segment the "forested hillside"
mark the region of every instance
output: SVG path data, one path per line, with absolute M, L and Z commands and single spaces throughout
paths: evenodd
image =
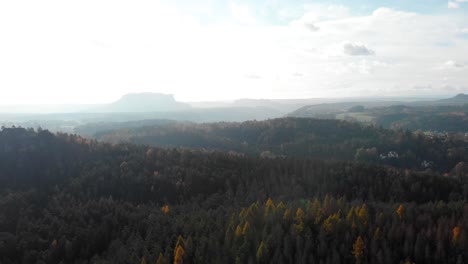
M 327 161 L 308 158 L 280 158 L 253 156 L 207 150 L 165 149 L 125 144 L 101 143 L 76 136 L 15 128 L 4 128 L 0 133 L 0 263 L 368 263 L 468 263 L 467 227 L 468 223 L 468 173 L 463 166 L 447 177 L 435 172 L 424 172 L 371 165 L 359 162 Z
M 433 136 L 401 130 L 389 130 L 374 126 L 337 120 L 327 120 L 300 118 L 283 118 L 264 121 L 251 121 L 240 123 L 229 123 L 225 122 L 200 124 L 188 123 L 173 123 L 132 128 L 124 128 L 107 131 L 97 132 L 93 135 L 96 139 L 116 144 L 121 142 L 163 147 L 179 147 L 212 149 L 268 157 L 306 157 L 322 159 L 344 160 L 351 161 L 355 160 L 418 170 L 425 170 L 429 169 L 441 172 L 450 172 L 459 162 L 468 160 L 468 140 L 447 134 Z M 87 130 L 94 130 L 91 126 Z
M 431 131 L 459 133 L 463 134 L 468 133 L 468 106 L 465 95 L 463 98 L 465 104 L 455 105 L 443 105 L 437 104 L 431 105 L 427 105 L 415 103 L 399 104 L 387 106 L 372 107 L 364 104 L 354 103 L 349 103 L 345 104 L 340 108 L 329 105 L 329 112 L 321 113 L 318 109 L 325 108 L 322 105 L 310 106 L 299 109 L 287 115 L 293 117 L 312 117 L 334 119 L 365 123 L 392 129 L 407 129 L 413 131 L 421 130 L 424 131 Z M 440 103 L 451 101 L 441 100 Z M 456 98 L 452 98 L 457 102 Z

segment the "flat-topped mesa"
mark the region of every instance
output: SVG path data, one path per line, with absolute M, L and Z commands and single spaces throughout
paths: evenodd
M 115 102 L 110 104 L 107 108 L 111 111 L 120 112 L 146 112 L 161 111 L 159 112 L 172 111 L 185 110 L 191 107 L 187 104 L 179 102 L 174 99 L 174 95 L 170 94 L 154 93 L 147 92 L 145 93 L 135 93 L 127 94 L 123 96 L 119 100 Z

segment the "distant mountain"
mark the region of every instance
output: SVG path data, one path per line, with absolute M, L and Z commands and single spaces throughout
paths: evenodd
M 310 104 L 314 102 L 313 100 L 304 99 L 303 101 L 297 100 L 280 100 L 258 99 L 251 99 L 243 98 L 245 99 L 240 99 L 233 102 L 231 106 L 242 107 L 248 107 L 255 108 L 262 107 L 267 108 L 274 109 L 282 113 L 283 115 L 296 109 L 302 106 Z
M 188 104 L 176 101 L 172 94 L 152 93 L 133 93 L 131 94 L 127 94 L 117 101 L 113 103 L 99 107 L 96 109 L 92 109 L 92 111 L 101 112 L 167 112 L 187 110 L 192 107 Z
M 466 94 L 461 93 L 451 98 L 443 99 L 435 101 L 434 103 L 438 105 L 461 105 L 468 104 L 468 95 Z
M 403 104 L 403 102 L 395 101 L 385 101 L 365 102 L 358 101 L 354 102 L 348 102 L 328 103 L 312 105 L 304 106 L 286 115 L 292 117 L 304 117 L 323 118 L 327 118 L 334 119 L 336 114 L 346 112 L 351 108 L 359 105 L 367 108 L 380 107 L 384 107 L 394 105 L 398 105 Z
M 304 106 L 287 114 L 290 117 L 305 117 L 328 118 L 334 118 L 338 114 L 347 112 L 351 108 L 358 105 L 363 106 L 366 108 L 376 108 L 393 106 L 398 105 L 403 106 L 414 107 L 445 106 L 460 106 L 468 103 L 468 95 L 462 93 L 450 98 L 435 100 L 413 101 L 359 101 L 337 102 L 333 103 L 313 104 Z

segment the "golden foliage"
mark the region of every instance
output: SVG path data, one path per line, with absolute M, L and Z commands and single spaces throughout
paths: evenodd
M 404 214 L 404 207 L 401 203 L 400 205 L 397 209 L 396 212 L 398 215 L 401 220 Z
M 277 210 L 284 210 L 286 207 L 284 203 L 283 202 L 279 202 L 277 206 L 276 207 Z
M 294 224 L 294 228 L 296 232 L 297 233 L 301 233 L 303 231 L 304 227 L 303 218 L 304 220 L 304 210 L 303 212 L 302 208 L 298 208 L 296 212 L 295 218 L 296 224 Z
M 303 222 L 304 214 L 304 212 L 302 208 L 298 208 L 296 211 L 295 219 L 298 223 Z
M 241 225 L 237 225 L 235 232 L 235 236 L 236 238 L 241 236 L 243 232 L 241 227 L 239 226 Z
M 364 251 L 366 247 L 364 241 L 361 236 L 358 236 L 358 237 L 355 242 L 353 246 L 352 254 L 354 255 L 357 260 L 362 258 L 361 257 L 364 255 Z
M 339 212 L 329 216 L 323 223 L 322 226 L 327 233 L 331 233 L 336 226 L 338 226 L 341 222 L 340 212 Z
M 363 204 L 359 210 L 358 209 L 357 215 L 361 222 L 362 223 L 365 225 L 367 225 L 368 221 L 368 212 L 367 205 L 365 204 Z
M 242 234 L 245 235 L 246 235 L 250 228 L 250 223 L 247 221 L 246 221 L 242 230 Z
M 161 209 L 161 210 L 164 214 L 168 214 L 170 212 L 170 208 L 169 205 L 164 205 Z
M 257 262 L 260 262 L 258 263 L 264 262 L 267 254 L 266 250 L 267 251 L 265 243 L 262 240 L 261 243 L 259 246 L 256 254 Z
M 183 245 L 179 245 L 176 249 L 176 251 L 174 257 L 174 264 L 183 264 L 183 259 L 185 252 L 182 246 Z
M 176 244 L 176 250 L 180 245 L 183 249 L 184 248 L 186 243 L 185 242 L 184 238 L 180 235 L 179 234 Z
M 276 209 L 275 205 L 271 198 L 268 198 L 267 202 L 266 200 L 265 209 L 265 215 L 268 215 L 270 212 L 274 212 Z
M 457 244 L 459 240 L 461 231 L 461 228 L 458 226 L 457 226 L 452 229 L 452 242 L 455 244 Z

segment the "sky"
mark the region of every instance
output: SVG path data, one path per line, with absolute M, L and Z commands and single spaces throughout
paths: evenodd
M 135 0 L 131 1 L 111 0 L 17 0 L 0 2 L 0 104 L 89 104 L 115 101 L 124 94 L 138 92 L 157 92 L 174 94 L 176 99 L 182 101 L 199 101 L 230 100 L 240 98 L 290 98 L 399 96 L 446 97 L 468 91 L 468 0 L 353 0 L 341 1 L 327 0 L 317 1 L 295 0 Z

